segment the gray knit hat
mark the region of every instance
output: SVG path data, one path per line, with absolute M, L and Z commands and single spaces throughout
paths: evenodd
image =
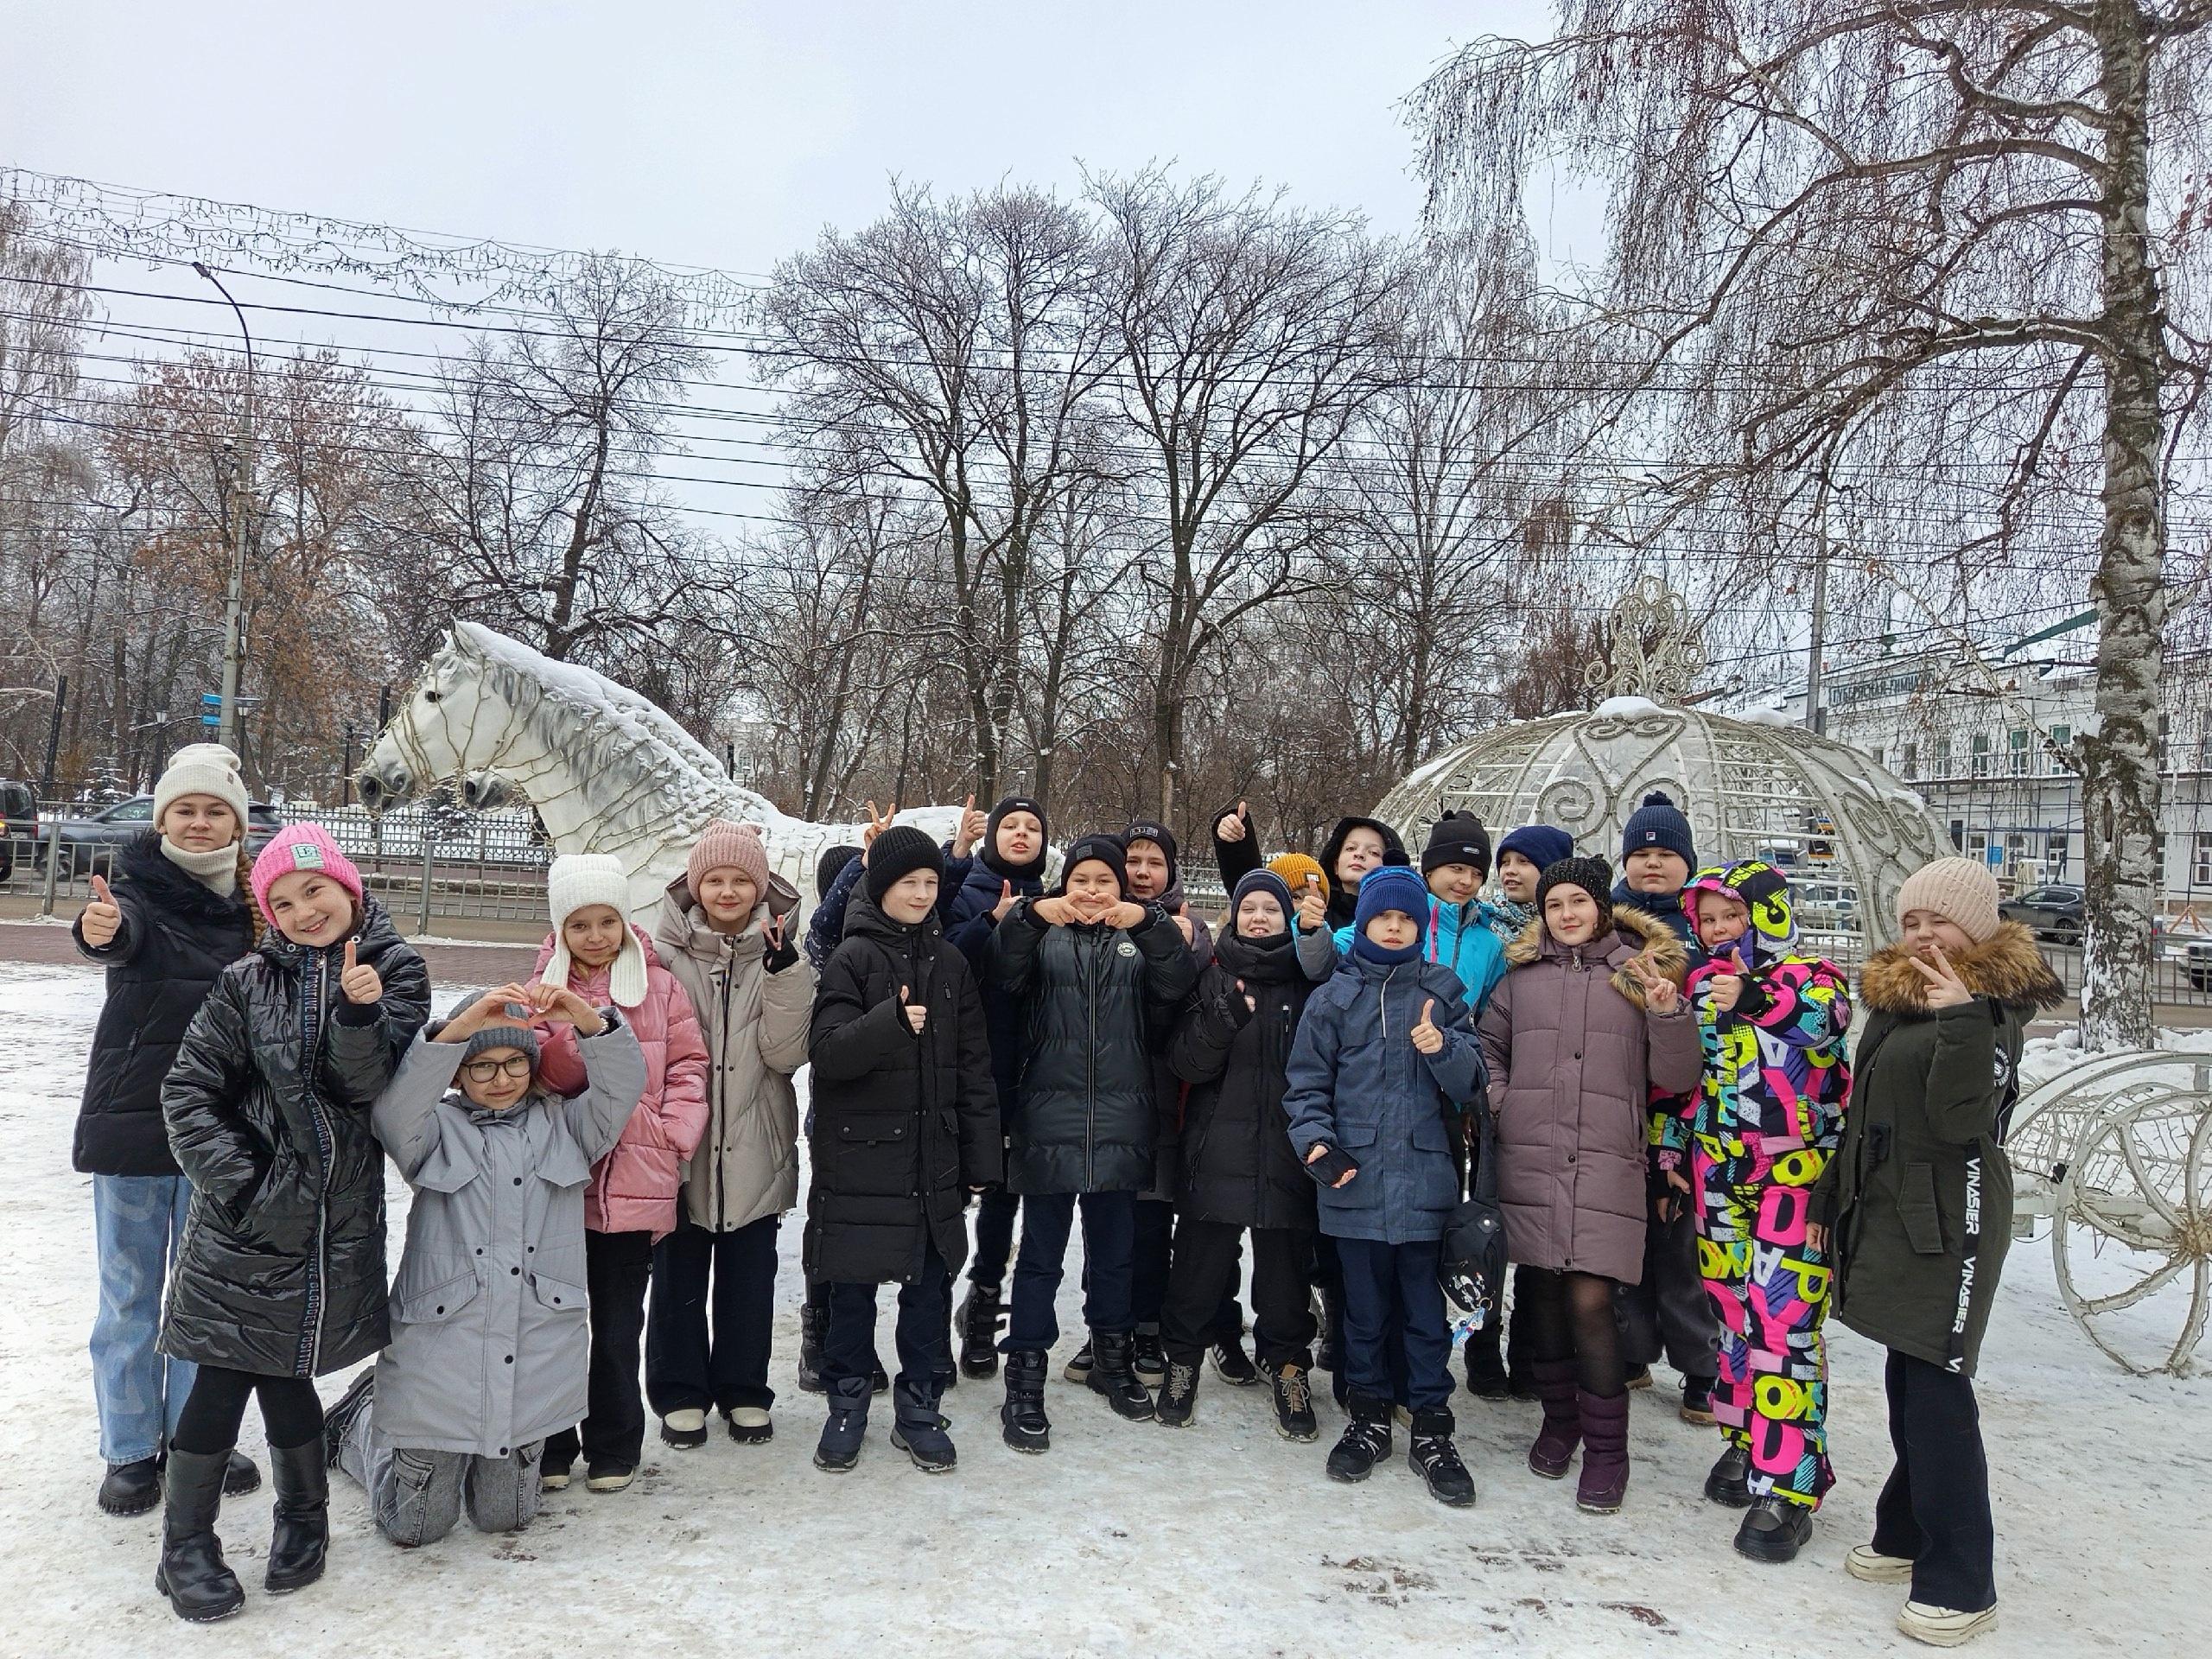
M 467 1039 L 459 1065 L 464 1065 L 487 1051 L 499 1048 L 513 1048 L 526 1054 L 535 1070 L 540 1057 L 539 1038 L 534 1030 L 520 1025 L 499 1025 L 480 1028 Z M 480 1000 L 480 994 L 466 997 L 449 1011 L 443 1024 L 459 1018 Z

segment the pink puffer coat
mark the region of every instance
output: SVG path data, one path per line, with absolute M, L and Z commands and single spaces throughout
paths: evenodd
M 587 1229 L 601 1232 L 648 1231 L 658 1240 L 675 1229 L 684 1164 L 699 1143 L 708 1125 L 708 1053 L 689 995 L 658 958 L 646 931 L 632 925 L 632 931 L 646 967 L 646 994 L 639 1006 L 620 1009 L 640 1043 L 648 1066 L 645 1091 L 615 1147 L 594 1166 L 586 1195 Z M 540 1023 L 540 1080 L 548 1088 L 569 1096 L 582 1090 L 587 1077 L 571 1026 Z M 610 969 L 587 970 L 579 964 L 571 970 L 568 987 L 597 1007 L 610 1002 Z M 541 947 L 532 978 L 542 975 L 555 950 L 556 937 L 550 934 Z

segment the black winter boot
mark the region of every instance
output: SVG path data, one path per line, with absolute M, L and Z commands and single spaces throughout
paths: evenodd
M 1166 1382 L 1168 1365 L 1160 1333 L 1156 1327 L 1148 1332 L 1141 1328 L 1133 1335 L 1131 1349 L 1131 1370 L 1137 1381 L 1149 1388 L 1157 1388 Z
M 1001 1409 L 1004 1440 L 1015 1451 L 1039 1454 L 1049 1448 L 1050 1425 L 1043 1406 L 1047 1355 L 1039 1350 L 1016 1350 L 1005 1357 L 1006 1399 Z
M 1745 1509 L 1752 1500 L 1748 1487 L 1749 1459 L 1747 1448 L 1730 1443 L 1713 1466 L 1705 1483 L 1704 1492 L 1708 1500 L 1731 1509 Z
M 902 1385 L 894 1389 L 895 1421 L 890 1440 L 893 1447 L 906 1452 L 918 1470 L 931 1474 L 952 1471 L 957 1465 L 957 1451 L 948 1432 L 949 1422 L 938 1412 L 937 1402 Z
M 162 1490 L 159 1459 L 152 1457 L 110 1465 L 96 1496 L 99 1508 L 107 1514 L 120 1516 L 137 1516 L 150 1510 L 162 1502 Z
M 1262 1381 L 1260 1372 L 1243 1346 L 1241 1333 L 1226 1337 L 1212 1345 L 1211 1353 L 1216 1370 L 1224 1382 L 1233 1387 L 1244 1388 L 1255 1386 Z
M 1116 1414 L 1129 1421 L 1149 1421 L 1155 1415 L 1151 1395 L 1135 1378 L 1131 1368 L 1132 1335 L 1128 1332 L 1093 1332 L 1091 1345 L 1096 1357 L 1086 1381 L 1092 1391 L 1105 1395 Z
M 1770 1494 L 1756 1498 L 1746 1511 L 1733 1542 L 1737 1552 L 1754 1560 L 1775 1563 L 1789 1562 L 1810 1539 L 1813 1529 L 1813 1508 Z
M 1166 1371 L 1155 1407 L 1155 1420 L 1165 1427 L 1188 1427 L 1192 1419 L 1200 1368 L 1170 1359 L 1166 1361 Z
M 1351 1420 L 1327 1459 L 1326 1471 L 1331 1478 L 1347 1483 L 1362 1482 L 1369 1477 L 1376 1462 L 1389 1456 L 1392 1447 L 1392 1402 L 1353 1391 L 1347 1397 Z
M 1068 1381 L 1080 1383 L 1088 1382 L 1094 1362 L 1094 1342 L 1087 1338 L 1063 1369 L 1064 1378 Z
M 323 1441 L 320 1436 L 302 1446 L 270 1449 L 271 1472 L 276 1493 L 272 1539 L 268 1554 L 264 1587 L 271 1594 L 286 1594 L 313 1584 L 324 1574 L 329 1535 L 327 1510 L 328 1486 Z
M 1455 1423 L 1450 1409 L 1413 1411 L 1408 1465 L 1420 1475 L 1431 1496 L 1448 1505 L 1463 1508 L 1475 1503 L 1476 1494 L 1473 1480 L 1459 1456 L 1452 1437 Z
M 823 1347 L 826 1332 L 826 1310 L 806 1301 L 801 1307 L 801 1340 L 798 1367 L 798 1383 L 802 1392 L 823 1393 L 825 1387 L 821 1374 L 824 1358 Z
M 228 1453 L 193 1453 L 172 1450 L 166 1459 L 162 1553 L 155 1582 L 180 1618 L 194 1623 L 211 1623 L 238 1612 L 245 1599 L 242 1585 L 226 1565 L 213 1527 L 219 1515 Z
M 1465 1344 L 1467 1390 L 1484 1400 L 1502 1401 L 1510 1398 L 1511 1389 L 1507 1370 L 1501 1353 L 1501 1334 L 1497 1310 L 1482 1327 L 1469 1332 Z
M 842 1378 L 836 1389 L 825 1390 L 829 1396 L 829 1412 L 812 1460 L 817 1468 L 832 1473 L 852 1470 L 857 1461 L 864 1440 L 871 1395 L 865 1378 Z
M 998 1330 L 1005 1319 L 1001 1285 L 971 1281 L 957 1314 L 960 1330 L 959 1371 L 972 1378 L 983 1379 L 996 1376 L 1001 1363 L 996 1345 Z
M 258 1491 L 262 1484 L 260 1471 L 251 1458 L 234 1448 L 229 1455 L 223 1491 L 226 1497 L 239 1497 Z

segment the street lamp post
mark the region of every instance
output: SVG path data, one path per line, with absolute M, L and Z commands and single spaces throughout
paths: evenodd
M 230 510 L 226 514 L 232 542 L 232 559 L 227 594 L 218 741 L 235 753 L 238 749 L 239 692 L 243 651 L 243 593 L 254 483 L 256 423 L 256 369 L 253 346 L 243 309 L 212 271 L 202 262 L 194 261 L 193 270 L 216 288 L 234 312 L 245 341 L 246 372 L 244 429 L 229 488 Z

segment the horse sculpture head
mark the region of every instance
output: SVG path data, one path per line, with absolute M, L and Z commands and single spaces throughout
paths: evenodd
M 504 715 L 484 719 L 486 689 L 480 664 L 467 651 L 459 630 L 434 654 L 389 724 L 368 752 L 355 780 L 359 800 L 372 813 L 415 797 L 443 779 L 489 773 L 497 741 L 506 723 Z M 491 804 L 487 799 L 469 801 L 472 807 Z

